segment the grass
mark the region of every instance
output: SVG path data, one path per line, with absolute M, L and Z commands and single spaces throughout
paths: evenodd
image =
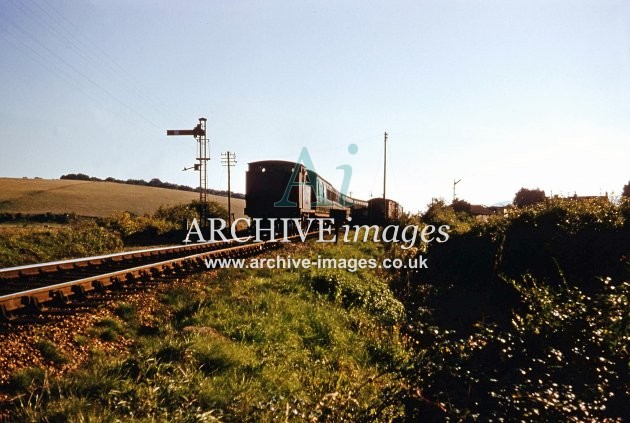
M 402 257 L 420 252 L 427 255 L 431 267 L 421 272 L 401 271 L 391 280 L 378 271 L 314 270 L 224 270 L 205 274 L 185 284 L 175 282 L 160 295 L 161 304 L 148 323 L 141 307 L 120 302 L 113 317 L 96 322 L 90 336 L 131 346 L 128 354 L 112 354 L 93 349 L 89 363 L 61 378 L 50 377 L 46 369 L 24 369 L 13 376 L 10 395 L 16 399 L 12 418 L 19 421 L 320 421 L 482 421 L 495 419 L 526 421 L 624 421 L 629 419 L 630 377 L 630 318 L 627 245 L 629 202 L 613 205 L 594 202 L 586 204 L 554 201 L 476 226 L 446 243 L 402 253 L 396 245 L 385 254 Z M 373 244 L 323 245 L 314 243 L 307 247 L 293 245 L 287 250 L 267 253 L 267 258 L 290 253 L 293 257 L 382 258 L 382 246 Z M 396 288 L 406 310 L 390 292 Z M 523 262 L 530 270 L 523 274 Z
M 106 317 L 100 320 L 95 323 L 93 328 L 90 330 L 89 334 L 93 336 L 97 337 L 105 341 L 113 341 L 118 338 L 119 335 L 125 334 L 125 326 L 117 320 L 113 318 Z
M 119 236 L 110 232 L 91 221 L 80 221 L 72 225 L 51 227 L 37 227 L 21 228 L 13 227 L 0 229 L 0 267 L 16 266 L 26 264 L 109 253 L 123 249 L 123 242 Z
M 10 387 L 16 391 L 20 391 L 27 390 L 33 386 L 42 385 L 45 379 L 45 372 L 41 368 L 35 367 L 27 368 L 18 371 L 13 374 L 10 381 Z
M 118 211 L 128 211 L 137 215 L 152 214 L 161 206 L 188 203 L 199 198 L 197 193 L 150 187 L 138 186 L 106 182 L 34 179 L 0 178 L 0 212 L 35 214 L 48 212 L 56 214 L 73 213 L 80 216 L 107 217 Z M 238 217 L 243 217 L 244 199 L 232 199 L 232 212 Z M 209 195 L 208 199 L 227 207 L 227 197 Z
M 161 297 L 162 304 L 169 312 L 157 317 L 160 332 L 146 335 L 138 326 L 135 308 L 122 302 L 114 311 L 120 319 L 106 318 L 97 322 L 90 334 L 107 341 L 123 335 L 134 339 L 134 345 L 129 356 L 113 356 L 94 352 L 88 363 L 80 369 L 61 378 L 51 379 L 46 400 L 26 402 L 15 411 L 17 419 L 46 420 L 52 417 L 70 420 L 100 419 L 150 421 L 211 421 L 221 419 L 236 421 L 319 420 L 388 420 L 401 413 L 401 408 L 385 401 L 389 393 L 399 390 L 401 381 L 395 377 L 395 369 L 408 359 L 408 353 L 398 329 L 399 321 L 392 317 L 383 320 L 384 308 L 374 308 L 371 301 L 354 301 L 346 305 L 335 296 L 317 292 L 309 281 L 315 276 L 298 271 L 239 270 L 229 269 L 201 276 L 198 285 L 170 287 Z M 383 283 L 366 271 L 349 274 L 344 270 L 331 270 L 326 275 L 343 282 L 346 292 L 371 292 L 386 296 Z M 365 255 L 364 246 L 314 246 L 314 254 Z M 31 394 L 44 388 L 23 382 L 18 389 Z M 386 303 L 395 309 L 397 303 L 391 295 Z
M 119 317 L 123 320 L 127 322 L 131 321 L 135 318 L 136 314 L 136 307 L 133 305 L 124 302 L 119 304 L 118 304 L 114 310 L 114 314 Z
M 49 341 L 43 339 L 36 342 L 35 346 L 41 353 L 44 359 L 51 362 L 55 364 L 64 364 L 68 362 L 67 357 L 60 351 L 56 345 Z

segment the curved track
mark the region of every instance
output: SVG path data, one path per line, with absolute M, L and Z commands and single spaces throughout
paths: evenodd
M 0 269 L 0 315 L 5 319 L 10 320 L 16 312 L 30 311 L 41 312 L 48 305 L 63 306 L 75 299 L 82 299 L 92 292 L 101 292 L 131 284 L 135 282 L 148 281 L 164 276 L 174 276 L 207 269 L 204 259 L 215 258 L 231 258 L 249 256 L 280 245 L 277 241 L 272 242 L 266 241 L 239 244 L 233 241 L 175 246 L 147 249 L 114 254 Z

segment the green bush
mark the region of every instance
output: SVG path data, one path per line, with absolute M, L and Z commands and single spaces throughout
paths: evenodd
M 408 420 L 442 420 L 571 421 L 628 419 L 630 415 L 627 405 L 630 401 L 630 279 L 628 202 L 612 203 L 604 199 L 581 201 L 570 199 L 553 199 L 532 206 L 512 210 L 507 217 L 493 217 L 486 223 L 477 223 L 464 233 L 455 234 L 445 244 L 432 244 L 428 249 L 429 270 L 418 274 L 404 273 L 398 276 L 405 282 L 396 285 L 408 311 L 408 332 L 418 344 L 417 357 L 404 373 L 410 388 L 394 395 L 394 401 L 404 401 Z
M 552 287 L 530 276 L 518 281 L 509 281 L 519 293 L 521 304 L 512 314 L 512 322 L 508 325 L 478 323 L 474 331 L 466 336 L 431 325 L 427 322 L 416 322 L 416 337 L 425 340 L 423 353 L 414 366 L 408 369 L 407 377 L 414 389 L 421 389 L 424 393 L 422 400 L 410 392 L 405 395 L 411 403 L 406 417 L 423 419 L 440 418 L 485 420 L 494 419 L 510 421 L 522 420 L 555 421 L 615 420 L 629 417 L 630 387 L 630 284 L 604 280 L 601 292 L 591 297 L 573 286 Z M 429 342 L 426 333 L 432 334 Z
M 110 230 L 120 234 L 121 236 L 126 237 L 139 234 L 146 233 L 157 235 L 161 234 L 178 227 L 174 224 L 164 219 L 147 216 L 136 216 L 129 212 L 125 211 L 123 212 L 116 212 L 110 218 L 106 220 L 106 227 Z
M 157 219 L 161 219 L 171 223 L 181 226 L 182 222 L 185 222 L 194 218 L 200 220 L 204 206 L 198 201 L 192 201 L 191 203 L 172 206 L 162 206 L 154 213 L 153 217 Z M 211 201 L 205 206 L 207 211 L 206 216 L 212 218 L 220 218 L 227 219 L 227 211 L 223 206 L 216 202 Z
M 580 201 L 569 199 L 552 199 L 524 208 L 512 209 L 506 217 L 496 215 L 487 222 L 477 222 L 465 233 L 453 233 L 446 243 L 429 245 L 426 255 L 430 268 L 418 273 L 401 271 L 398 279 L 405 282 L 396 284 L 400 296 L 411 303 L 422 296 L 417 291 L 429 285 L 435 290 L 426 307 L 433 309 L 435 317 L 449 329 L 470 330 L 477 321 L 490 321 L 498 323 L 509 323 L 511 310 L 519 304 L 519 295 L 504 279 L 518 279 L 527 273 L 556 287 L 568 280 L 587 293 L 594 294 L 601 290 L 600 278 L 610 277 L 614 280 L 629 280 L 628 240 L 630 236 L 630 226 L 627 219 L 627 202 L 615 204 L 603 199 Z M 418 309 L 409 303 L 408 307 L 412 313 Z
M 302 282 L 315 292 L 326 295 L 331 300 L 340 304 L 346 309 L 357 308 L 364 309 L 375 316 L 386 324 L 400 323 L 404 318 L 404 307 L 393 295 L 387 284 L 380 280 L 367 274 L 353 274 L 343 270 L 329 270 L 303 274 Z
M 474 217 L 465 211 L 456 212 L 452 206 L 447 206 L 443 200 L 438 200 L 431 203 L 426 211 L 422 216 L 422 222 L 428 225 L 433 225 L 437 227 L 444 225 L 448 225 L 450 227 L 449 234 L 462 234 L 469 231 L 474 225 L 476 221 Z
M 196 200 L 188 204 L 181 204 L 173 206 L 162 206 L 152 215 L 137 216 L 127 211 L 119 212 L 108 218 L 102 220 L 102 224 L 108 230 L 121 236 L 127 245 L 150 245 L 180 242 L 185 235 L 186 222 L 194 218 L 201 219 L 203 208 L 207 210 L 206 217 L 219 217 L 227 219 L 227 210 L 216 202 L 210 202 L 203 206 Z
M 618 205 L 603 199 L 580 201 L 569 199 L 552 199 L 543 204 L 539 204 L 522 209 L 513 210 L 507 219 L 495 226 L 488 227 L 484 230 L 498 241 L 496 259 L 498 272 L 512 278 L 517 278 L 526 273 L 558 283 L 565 277 L 590 293 L 600 289 L 599 278 L 609 276 L 619 280 L 627 277 L 628 273 L 622 257 L 628 252 L 628 239 L 630 239 L 630 228 L 624 216 L 623 205 Z

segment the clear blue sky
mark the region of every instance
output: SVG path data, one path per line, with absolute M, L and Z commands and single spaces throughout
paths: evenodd
M 630 177 L 630 1 L 578 1 L 253 1 L 1 0 L 0 5 L 0 176 L 59 178 L 60 174 L 81 172 L 98 177 L 157 179 L 197 186 L 197 173 L 180 171 L 195 160 L 194 138 L 166 137 L 166 129 L 192 128 L 200 116 L 207 116 L 211 148 L 209 187 L 227 189 L 227 176 L 218 159 L 221 151 L 235 151 L 238 162 L 233 174 L 233 189 L 244 193 L 246 162 L 267 159 L 296 160 L 302 147 L 308 147 L 318 173 L 340 186 L 343 173 L 335 168 L 345 163 L 354 167 L 350 190 L 358 198 L 382 195 L 383 131 L 389 132 L 387 194 L 412 211 L 423 209 L 433 196 L 451 200 L 453 179 L 458 179 L 457 196 L 473 203 L 489 204 L 511 199 L 522 186 L 560 194 L 594 195 L 621 190 Z M 351 156 L 346 147 L 357 143 L 359 152 Z

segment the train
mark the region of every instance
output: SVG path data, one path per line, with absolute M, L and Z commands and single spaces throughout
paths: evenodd
M 246 175 L 245 214 L 253 218 L 296 218 L 300 219 L 317 218 L 332 218 L 336 224 L 343 224 L 350 221 L 354 224 L 387 225 L 400 217 L 401 207 L 396 201 L 382 198 L 374 198 L 367 201 L 351 197 L 338 191 L 332 184 L 315 172 L 306 168 L 303 164 L 287 161 L 268 160 L 249 163 Z

